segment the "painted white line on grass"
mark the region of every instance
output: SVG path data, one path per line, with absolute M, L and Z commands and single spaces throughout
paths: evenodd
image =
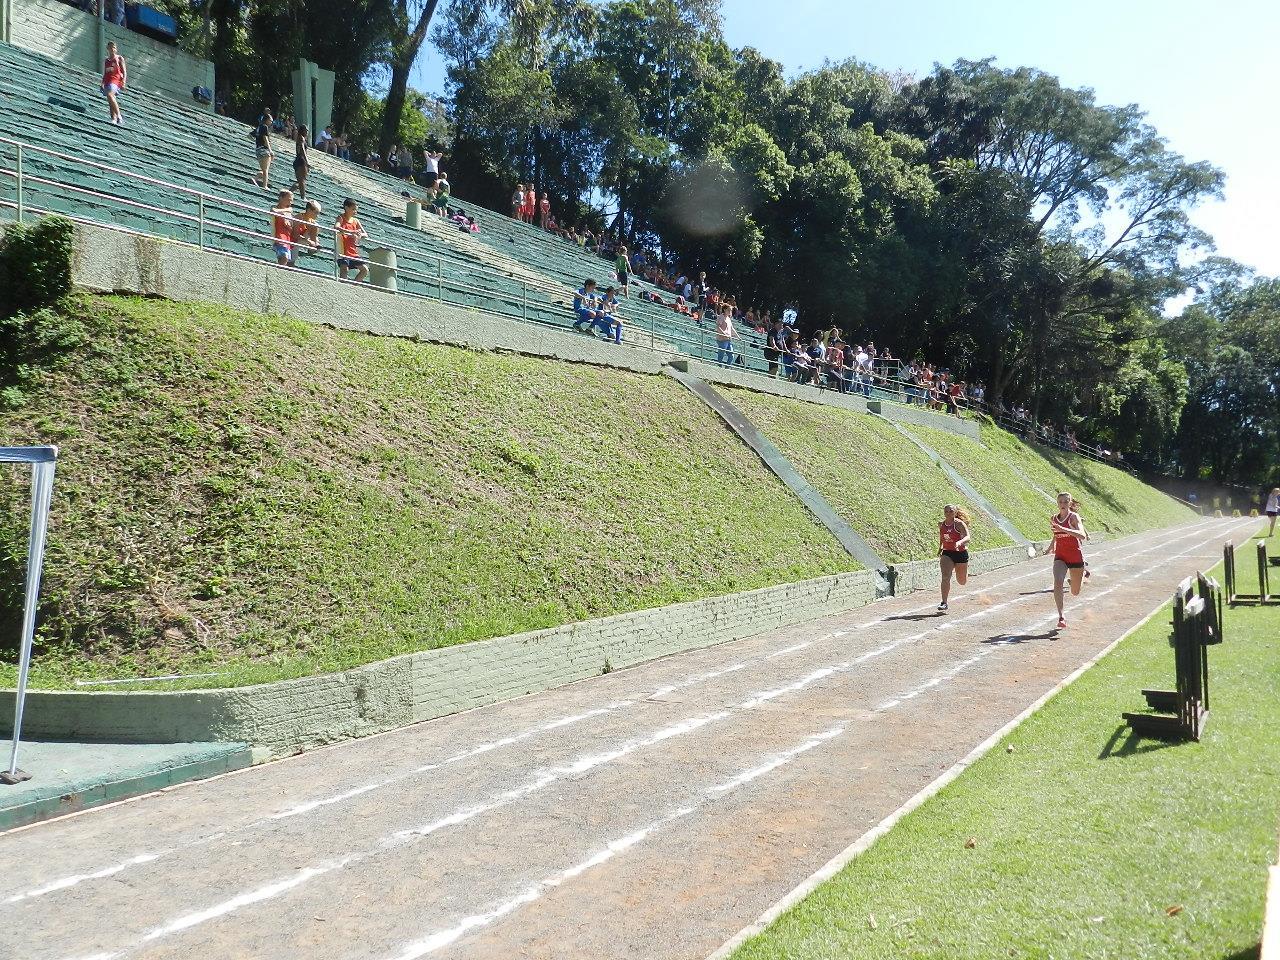
M 907 815 L 918 808 L 952 782 L 1055 696 L 1071 684 L 1159 613 L 1169 601 L 1161 601 L 1138 622 L 1075 669 L 1053 687 L 983 741 L 940 776 L 927 785 L 791 891 L 752 923 L 744 927 L 708 956 L 705 960 L 726 960 L 747 941 L 761 933 L 820 886 L 837 875 L 854 859 L 869 848 Z M 1205 545 L 1201 543 L 1177 556 L 1197 551 Z M 1164 563 L 1154 565 L 1136 575 L 1142 576 Z M 1233 530 L 1236 525 L 1231 523 L 1228 529 Z

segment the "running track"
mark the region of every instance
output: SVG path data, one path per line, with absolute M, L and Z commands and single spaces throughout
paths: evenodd
M 1056 634 L 1047 559 L 977 577 L 953 596 L 949 616 L 933 615 L 934 596 L 920 593 L 750 639 L 670 658 L 574 685 L 149 796 L 0 836 L 0 956 L 17 960 L 111 960 L 133 958 L 408 960 L 417 957 L 700 960 L 1169 596 L 1178 579 L 1215 563 L 1224 540 L 1250 533 L 1257 520 L 1212 520 L 1088 548 L 1094 577 L 1068 611 L 1070 629 Z

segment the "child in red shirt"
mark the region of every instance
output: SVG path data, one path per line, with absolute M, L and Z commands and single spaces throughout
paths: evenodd
M 356 217 L 357 205 L 355 200 L 348 198 L 343 202 L 343 211 L 335 226 L 338 232 L 338 256 L 337 260 L 340 279 L 348 279 L 348 271 L 356 271 L 353 279 L 357 282 L 364 282 L 368 276 L 368 267 L 359 254 L 358 240 L 367 239 L 367 234 Z

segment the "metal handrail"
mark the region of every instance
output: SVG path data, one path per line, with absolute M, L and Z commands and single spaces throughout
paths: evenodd
M 262 234 L 216 220 L 210 220 L 205 215 L 210 201 L 219 206 L 241 210 L 264 218 L 274 215 L 273 208 L 262 208 L 97 161 L 33 145 L 0 135 L 0 144 L 7 144 L 17 148 L 17 171 L 0 168 L 0 174 L 19 180 L 19 193 L 23 179 L 55 186 L 119 203 L 192 220 L 189 214 L 79 187 L 75 185 L 24 174 L 21 168 L 23 154 L 32 152 L 94 169 L 108 172 L 136 181 L 179 193 L 197 199 L 200 210 L 198 225 L 213 224 L 221 229 L 251 237 L 273 240 L 273 236 Z M 474 269 L 475 263 L 441 254 L 425 253 L 372 237 L 367 246 L 436 262 L 438 269 L 446 262 L 462 268 Z M 454 282 L 452 289 L 461 289 L 493 296 L 493 291 Z M 335 227 L 317 222 L 310 225 L 336 238 L 340 232 Z M 522 298 L 527 300 L 528 290 L 541 287 L 521 279 Z M 385 267 L 397 274 L 403 268 Z M 432 281 L 427 275 L 417 274 L 425 280 Z

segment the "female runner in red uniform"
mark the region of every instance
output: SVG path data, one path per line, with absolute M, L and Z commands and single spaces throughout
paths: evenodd
M 1069 493 L 1060 493 L 1057 498 L 1058 510 L 1050 519 L 1050 527 L 1053 534 L 1051 549 L 1055 556 L 1053 565 L 1054 579 L 1054 597 L 1059 617 L 1057 626 L 1060 630 L 1066 627 L 1064 615 L 1064 585 L 1069 575 L 1071 592 L 1074 597 L 1080 593 L 1085 570 L 1085 562 L 1081 549 L 1081 544 L 1086 536 L 1081 519 L 1071 508 L 1072 498 Z
M 969 556 L 967 548 L 970 538 L 970 531 L 967 524 L 968 518 L 964 511 L 948 503 L 944 508 L 944 521 L 939 524 L 939 545 L 941 576 L 941 601 L 937 608 L 941 613 L 947 610 L 953 572 L 958 585 L 964 585 L 967 581 L 967 567 Z

